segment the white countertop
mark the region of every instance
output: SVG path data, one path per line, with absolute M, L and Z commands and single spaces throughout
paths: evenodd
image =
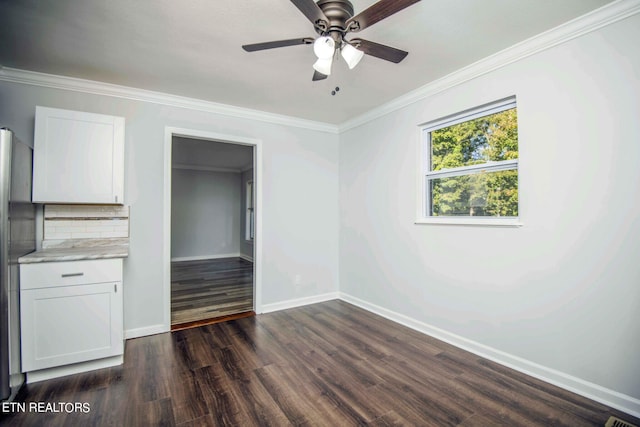
M 50 244 L 42 249 L 20 257 L 17 261 L 21 264 L 49 262 L 58 262 L 118 258 L 124 258 L 128 257 L 128 239 L 83 239 L 85 240 L 67 241 L 62 241 L 55 244 Z

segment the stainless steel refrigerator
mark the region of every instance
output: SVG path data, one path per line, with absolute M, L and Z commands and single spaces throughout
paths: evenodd
M 35 206 L 31 201 L 33 154 L 32 148 L 18 140 L 10 130 L 1 127 L 0 132 L 0 400 L 12 400 L 24 380 L 20 365 L 19 284 L 19 273 L 18 258 L 35 250 Z

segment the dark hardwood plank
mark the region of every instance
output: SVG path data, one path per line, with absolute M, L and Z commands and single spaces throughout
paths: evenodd
M 253 263 L 238 257 L 204 260 L 171 262 L 171 324 L 180 327 L 184 325 L 251 311 L 253 310 Z
M 196 369 L 195 374 L 202 391 L 202 397 L 207 403 L 209 410 L 209 415 L 214 425 L 249 425 L 249 419 L 246 415 L 242 406 L 237 400 L 231 390 L 234 386 L 234 383 L 228 379 L 226 375 L 218 367 L 208 366 L 197 370 Z
M 640 420 L 613 409 L 411 330 L 341 301 L 324 303 L 130 340 L 125 343 L 125 365 L 27 385 L 18 394 L 19 402 L 87 402 L 91 409 L 89 413 L 24 413 L 0 414 L 0 426 L 66 426 L 70 425 L 129 426 L 147 425 L 188 426 L 273 426 L 294 425 L 317 426 L 396 425 L 419 426 L 603 426 L 610 414 L 640 426 Z
M 143 403 L 136 408 L 137 410 L 133 411 L 128 425 L 143 426 L 174 426 L 175 424 L 173 417 L 172 401 L 168 398 L 157 400 Z

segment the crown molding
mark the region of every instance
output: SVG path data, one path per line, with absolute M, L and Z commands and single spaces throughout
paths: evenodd
M 331 124 L 261 111 L 175 95 L 84 79 L 55 75 L 6 67 L 0 67 L 0 81 L 4 81 L 22 84 L 87 93 L 120 98 L 200 111 L 288 126 L 336 134 L 338 133 L 338 127 Z
M 571 40 L 636 14 L 640 12 L 640 0 L 617 0 L 609 4 L 514 45 L 438 79 L 354 118 L 341 123 L 338 127 L 340 133 L 359 126 L 443 91 L 498 69 L 535 54 Z

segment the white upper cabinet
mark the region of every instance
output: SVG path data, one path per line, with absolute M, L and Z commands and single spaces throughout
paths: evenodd
M 65 110 L 43 107 L 36 107 L 34 155 L 33 201 L 37 203 L 123 204 L 124 172 L 124 118 L 106 115 Z

